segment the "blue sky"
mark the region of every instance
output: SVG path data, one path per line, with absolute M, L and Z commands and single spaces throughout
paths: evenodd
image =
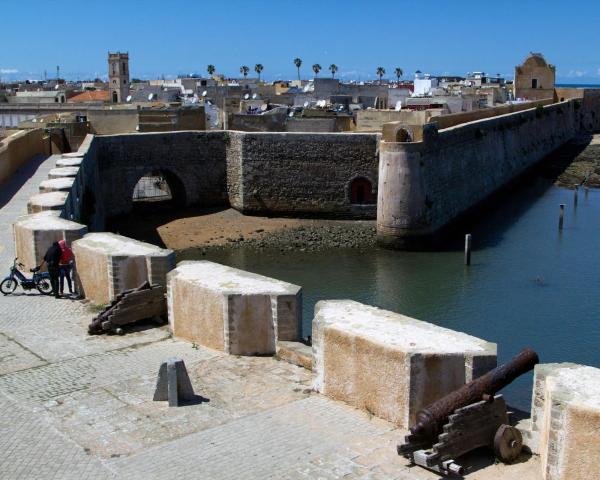
M 296 73 L 292 60 L 297 57 L 303 58 L 302 77 L 308 78 L 311 64 L 320 63 L 326 76 L 330 63 L 338 64 L 338 77 L 353 79 L 376 78 L 375 71 L 380 64 L 390 73 L 400 66 L 408 77 L 417 69 L 434 74 L 463 74 L 476 70 L 512 77 L 515 65 L 521 62 L 530 51 L 543 52 L 549 62 L 557 66 L 557 81 L 564 83 L 600 83 L 600 1 L 596 0 L 505 0 L 501 2 L 375 0 L 370 2 L 350 0 L 258 1 L 247 0 L 177 2 L 149 0 L 140 1 L 38 0 L 18 1 L 0 0 L 0 26 L 2 45 L 0 56 L 0 76 L 4 78 L 40 78 L 46 68 L 49 77 L 55 76 L 56 64 L 61 66 L 61 76 L 77 79 L 106 75 L 106 51 L 129 51 L 131 76 L 142 78 L 206 72 L 206 65 L 211 63 L 228 76 L 237 76 L 241 65 L 263 64 L 265 79 L 294 78 Z

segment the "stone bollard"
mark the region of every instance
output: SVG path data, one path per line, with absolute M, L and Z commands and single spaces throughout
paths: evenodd
M 195 396 L 192 385 L 190 380 L 183 359 L 176 357 L 171 357 L 161 364 L 159 371 L 156 387 L 153 399 L 155 401 L 164 401 L 168 400 L 169 407 L 180 406 L 182 400 L 193 400 Z

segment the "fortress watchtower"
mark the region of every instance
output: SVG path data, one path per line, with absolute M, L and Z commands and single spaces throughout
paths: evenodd
M 112 103 L 123 103 L 129 94 L 129 58 L 128 53 L 121 53 L 119 52 L 113 53 L 108 52 L 108 64 L 109 70 L 108 74 L 109 78 L 109 86 L 110 96 Z

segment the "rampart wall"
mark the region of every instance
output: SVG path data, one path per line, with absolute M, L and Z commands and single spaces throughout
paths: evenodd
M 177 205 L 231 206 L 246 214 L 267 214 L 355 218 L 375 218 L 377 204 L 353 204 L 350 194 L 350 183 L 357 177 L 366 178 L 376 190 L 379 135 L 279 133 L 259 133 L 224 131 L 188 131 L 182 132 L 131 134 L 95 137 L 89 136 L 80 150 L 85 153 L 74 185 L 67 199 L 65 217 L 88 225 L 92 231 L 104 230 L 108 218 L 129 213 L 132 208 L 132 194 L 138 179 L 152 172 L 159 172 L 167 179 Z
M 422 247 L 425 241 L 435 238 L 439 232 L 502 187 L 517 177 L 576 134 L 579 119 L 576 110 L 581 108 L 575 100 L 560 103 L 468 123 L 438 131 L 436 124 L 427 124 L 423 130 L 423 141 L 403 144 L 385 135 L 380 147 L 379 188 L 377 219 L 378 239 L 382 244 L 398 248 Z
M 10 136 L 0 140 L 0 185 L 7 181 L 13 174 L 14 172 L 27 163 L 34 157 L 39 154 L 48 154 L 49 146 L 45 138 L 43 129 L 33 129 L 35 130 L 19 131 L 14 133 Z
M 350 197 L 350 183 L 357 177 L 367 178 L 376 189 L 377 182 L 379 134 L 279 133 L 253 133 L 229 132 L 232 142 L 241 161 L 230 151 L 228 163 L 237 169 L 238 180 L 230 183 L 230 198 L 231 204 L 243 212 L 250 214 L 275 213 L 287 215 L 305 215 L 352 218 L 374 218 L 376 213 L 376 203 L 368 205 L 353 204 Z

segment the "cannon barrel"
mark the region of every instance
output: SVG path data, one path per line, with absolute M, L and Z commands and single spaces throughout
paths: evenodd
M 457 409 L 482 400 L 485 394 L 492 396 L 498 391 L 523 374 L 533 369 L 539 361 L 538 355 L 533 350 L 526 348 L 506 363 L 494 369 L 456 390 L 448 394 L 417 413 L 415 425 L 410 428 L 412 434 L 424 440 L 434 442 L 448 417 Z

